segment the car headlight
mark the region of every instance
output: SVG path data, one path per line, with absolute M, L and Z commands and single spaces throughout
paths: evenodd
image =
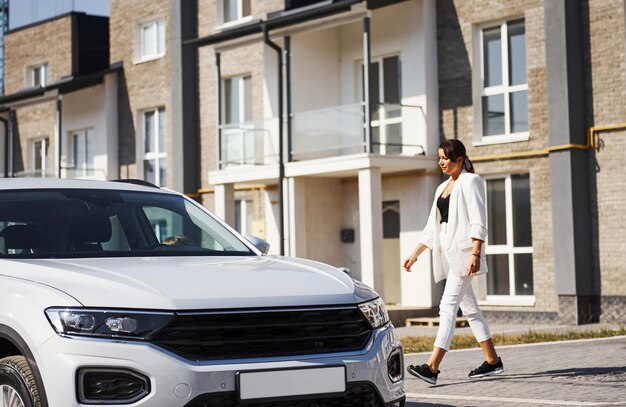
M 389 317 L 384 303 L 382 299 L 379 297 L 373 300 L 358 305 L 361 311 L 368 320 L 371 326 L 375 329 L 381 327 L 389 322 Z
M 147 340 L 164 327 L 173 317 L 174 313 L 97 309 L 73 308 L 49 308 L 44 311 L 49 321 L 57 333 L 65 335 L 97 337 L 117 339 L 130 339 Z

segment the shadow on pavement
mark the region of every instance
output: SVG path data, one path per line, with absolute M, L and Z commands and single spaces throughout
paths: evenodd
M 613 377 L 616 379 L 623 380 L 622 375 L 626 375 L 626 366 L 620 367 L 599 367 L 577 368 L 554 370 L 532 373 L 511 374 L 507 373 L 475 379 L 471 379 L 432 386 L 428 388 L 441 388 L 451 386 L 466 384 L 470 381 L 473 382 L 486 382 L 498 380 L 513 380 L 539 378 L 582 378 L 590 376 L 606 376 L 608 380 Z
M 406 402 L 405 407 L 455 407 L 457 406 L 447 404 L 429 403 Z

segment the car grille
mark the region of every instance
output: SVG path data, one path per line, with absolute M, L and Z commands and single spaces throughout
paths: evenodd
M 178 313 L 171 322 L 150 341 L 156 345 L 177 354 L 186 359 L 203 361 L 213 360 L 272 357 L 357 351 L 365 347 L 372 331 L 370 324 L 356 306 L 327 308 L 303 309 L 256 310 L 232 312 Z
M 236 393 L 223 393 L 215 395 L 207 395 L 201 396 L 184 407 L 383 407 L 384 404 L 375 389 L 370 384 L 352 383 L 348 383 L 345 396 L 339 397 L 302 400 L 295 400 L 247 404 L 239 404 Z

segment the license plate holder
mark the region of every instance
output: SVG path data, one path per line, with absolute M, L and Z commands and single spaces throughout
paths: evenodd
M 314 398 L 318 396 L 341 396 L 346 394 L 346 371 L 345 366 L 328 366 L 324 367 L 296 368 L 270 370 L 262 370 L 237 372 L 237 382 L 239 401 L 244 404 L 253 402 L 292 399 L 297 396 L 304 398 Z

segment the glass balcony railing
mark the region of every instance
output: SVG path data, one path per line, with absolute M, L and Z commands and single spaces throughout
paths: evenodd
M 370 151 L 365 136 L 365 112 L 363 103 L 356 103 L 348 105 L 335 106 L 316 110 L 292 113 L 291 155 L 290 161 L 299 161 L 357 154 Z M 221 169 L 234 166 L 252 166 L 278 164 L 278 130 L 279 122 L 277 118 L 266 119 L 220 126 L 220 138 L 221 152 L 219 164 Z M 423 149 L 418 143 L 419 137 L 425 130 L 424 117 L 420 107 L 395 104 L 374 104 L 371 113 L 371 152 L 375 154 L 392 155 L 413 155 L 423 153 Z
M 338 106 L 311 111 L 301 112 L 293 114 L 291 154 L 293 161 L 322 158 L 367 152 L 368 148 L 365 136 L 365 114 L 363 102 L 349 105 Z M 424 120 L 421 107 L 396 104 L 373 104 L 371 112 L 371 152 L 377 154 L 403 154 L 410 155 L 423 153 L 423 149 L 417 142 L 418 136 L 421 132 L 420 125 Z
M 221 169 L 230 166 L 252 165 L 266 165 L 278 163 L 278 118 L 271 118 L 234 124 L 229 124 L 220 126 L 221 158 L 219 163 Z

